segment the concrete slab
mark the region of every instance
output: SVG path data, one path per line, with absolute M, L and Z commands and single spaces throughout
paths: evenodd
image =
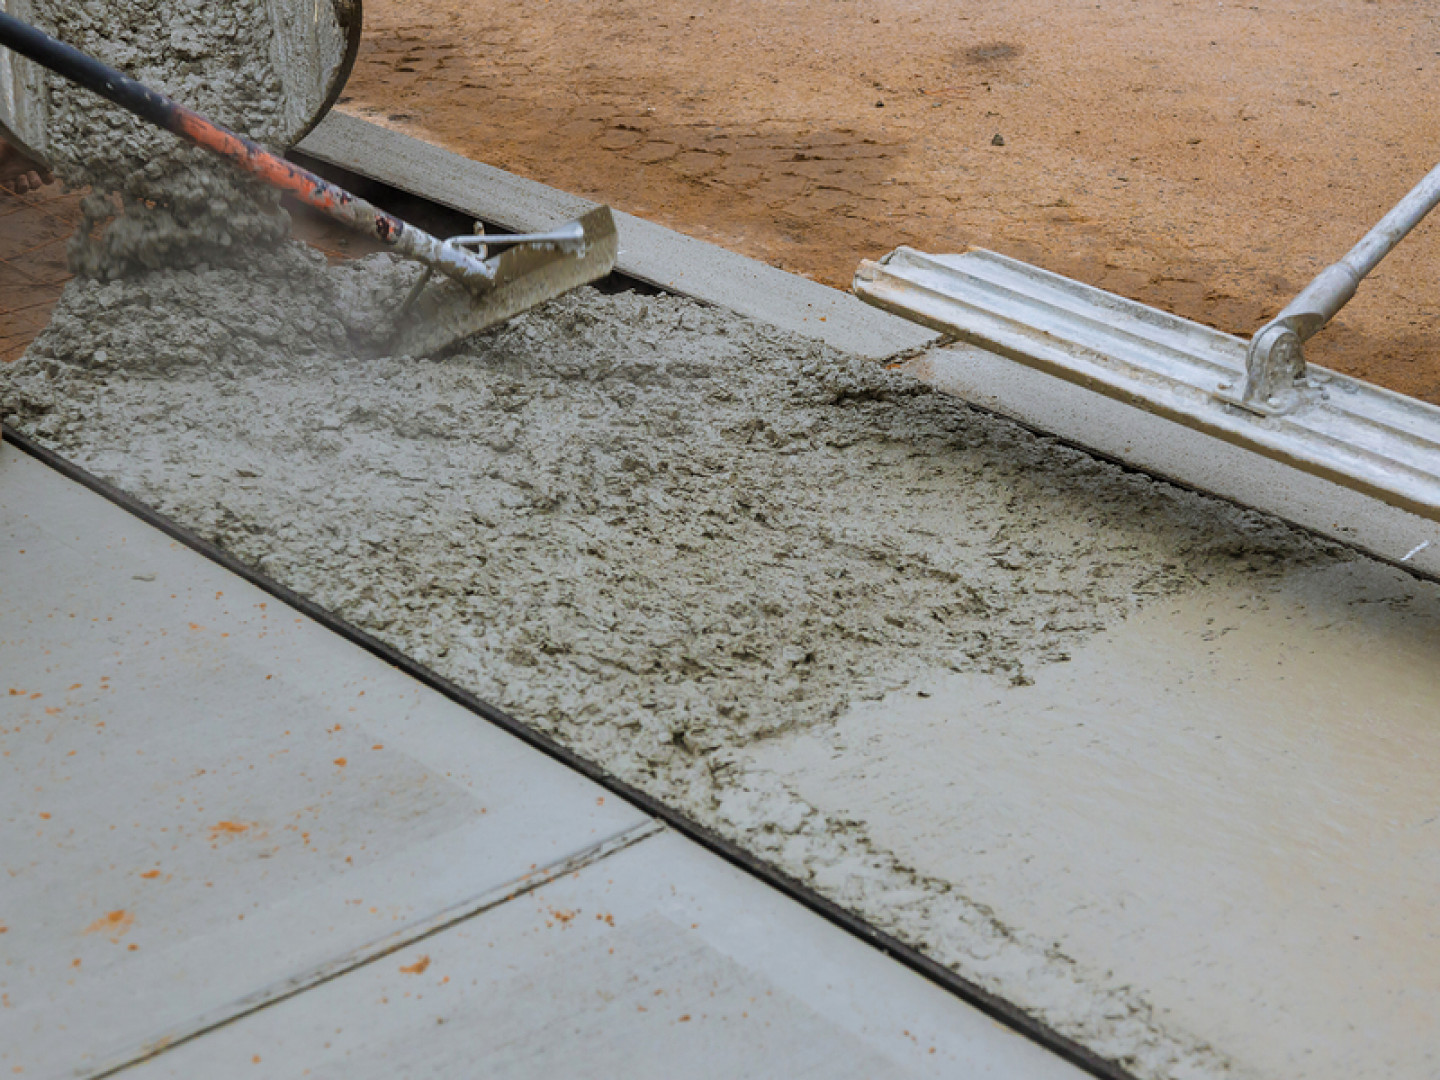
M 1434 1023 L 1440 995 L 1440 816 L 1434 775 L 1440 747 L 1440 590 L 1371 561 L 1291 574 L 1277 589 L 1213 588 L 1156 605 L 1094 640 L 1065 661 L 1036 668 L 1031 686 L 1003 678 L 938 672 L 842 719 L 832 733 L 784 738 L 752 751 L 753 764 L 781 773 L 821 810 L 863 823 L 872 840 L 921 874 L 945 880 L 1023 934 L 1143 992 L 1163 1021 L 1205 1040 L 1245 1075 L 1303 1076 L 1317 1080 L 1432 1076 L 1440 1066 Z M 996 972 L 1014 1000 L 1025 1001 L 1025 978 Z
M 1083 1073 L 816 915 L 215 564 L 8 445 L 0 448 L 0 929 L 0 1067 L 18 1075 L 258 1075 L 504 1075 L 943 1076 L 1073 1078 Z
M 7 446 L 0 448 L 0 868 L 0 1070 L 29 1075 L 102 1068 L 338 968 L 380 943 L 425 928 L 443 913 L 527 886 L 528 880 L 651 824 L 644 815 L 97 496 Z
M 852 296 L 622 212 L 615 213 L 621 246 L 616 268 L 630 276 L 863 355 L 882 358 L 929 344 L 940 338 L 934 332 L 868 306 Z M 577 217 L 597 204 L 461 156 L 338 111 L 331 113 L 297 148 L 301 153 L 515 231 L 539 230 Z
M 290 1074 L 317 1077 L 469 1076 L 678 1077 L 1020 1077 L 1041 1080 L 1079 1075 L 1074 1070 L 976 1013 L 962 1014 L 942 991 L 673 834 L 650 840 L 331 983 L 160 1056 L 129 1074 L 138 1077 L 250 1077 L 279 1061 Z

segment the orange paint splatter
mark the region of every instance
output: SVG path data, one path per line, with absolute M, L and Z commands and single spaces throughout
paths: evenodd
M 376 751 L 383 750 L 383 744 L 376 744 L 372 746 L 372 750 Z
M 345 767 L 347 764 L 347 759 L 343 757 L 338 758 L 334 759 L 334 764 L 339 767 Z
M 232 835 L 244 833 L 250 829 L 250 823 L 226 821 L 222 821 L 210 827 L 210 833 L 213 840 L 223 835 Z
M 257 1054 L 252 1057 L 252 1064 L 259 1064 L 262 1060 L 260 1055 Z
M 81 958 L 75 958 L 72 962 L 72 967 L 77 969 L 81 967 L 82 962 Z
M 139 875 L 144 879 L 151 880 L 156 878 L 160 875 L 160 871 L 157 869 L 153 869 Z
M 118 909 L 110 912 L 97 919 L 85 929 L 84 934 L 99 933 L 109 938 L 112 942 L 116 942 L 134 926 L 134 915 L 123 909 Z
M 678 1018 L 678 1022 L 688 1022 L 692 1019 L 690 1014 L 683 1014 Z
M 422 955 L 416 962 L 410 965 L 400 967 L 399 971 L 404 974 L 411 974 L 416 975 L 423 974 L 430 965 L 432 959 L 427 955 Z
M 40 819 L 47 820 L 51 819 L 51 814 L 48 812 L 39 812 Z
M 77 682 L 68 688 L 69 691 L 74 691 L 82 688 L 83 684 Z

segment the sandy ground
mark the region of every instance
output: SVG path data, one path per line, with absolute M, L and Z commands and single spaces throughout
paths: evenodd
M 957 5 L 939 0 L 649 1 L 515 6 L 484 0 L 366 0 L 366 40 L 343 107 L 503 168 L 571 190 L 833 285 L 846 288 L 857 262 L 903 243 L 932 251 L 983 245 L 1234 333 L 1249 333 L 1349 245 L 1434 164 L 1440 132 L 1436 82 L 1440 51 L 1434 6 L 1413 0 L 1257 4 L 1163 0 L 1068 5 L 1032 0 Z M 1440 236 L 1432 225 L 1393 257 L 1310 352 L 1314 361 L 1440 403 L 1440 329 L 1433 274 Z

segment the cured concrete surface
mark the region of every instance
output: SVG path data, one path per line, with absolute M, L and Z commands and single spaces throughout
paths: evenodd
M 815 920 L 715 859 L 697 859 L 693 845 L 666 833 L 341 979 L 161 1056 L 133 1073 L 138 1077 L 254 1077 L 256 1056 L 313 1077 L 386 1078 L 395 1076 L 616 1078 L 737 1077 L 889 1078 L 919 1075 L 1012 1078 L 1080 1076 L 975 1014 L 962 1018 L 942 995 L 896 991 L 893 965 L 857 943 L 834 941 L 838 948 L 816 949 Z M 976 1054 L 977 1044 L 992 1045 L 998 1053 Z
M 9 1075 L 93 1075 L 154 1054 L 141 1075 L 344 1075 L 533 1075 L 538 1067 L 571 1075 L 1079 1076 L 1074 1069 L 605 792 L 94 494 L 7 446 L 0 445 L 0 989 L 0 1067 Z

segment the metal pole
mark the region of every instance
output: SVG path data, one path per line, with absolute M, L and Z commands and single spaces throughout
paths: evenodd
M 1281 324 L 1291 330 L 1303 341 L 1314 335 L 1352 298 L 1360 283 L 1379 263 L 1440 201 L 1440 166 L 1436 166 L 1352 248 L 1348 254 L 1317 276 L 1269 325 Z

